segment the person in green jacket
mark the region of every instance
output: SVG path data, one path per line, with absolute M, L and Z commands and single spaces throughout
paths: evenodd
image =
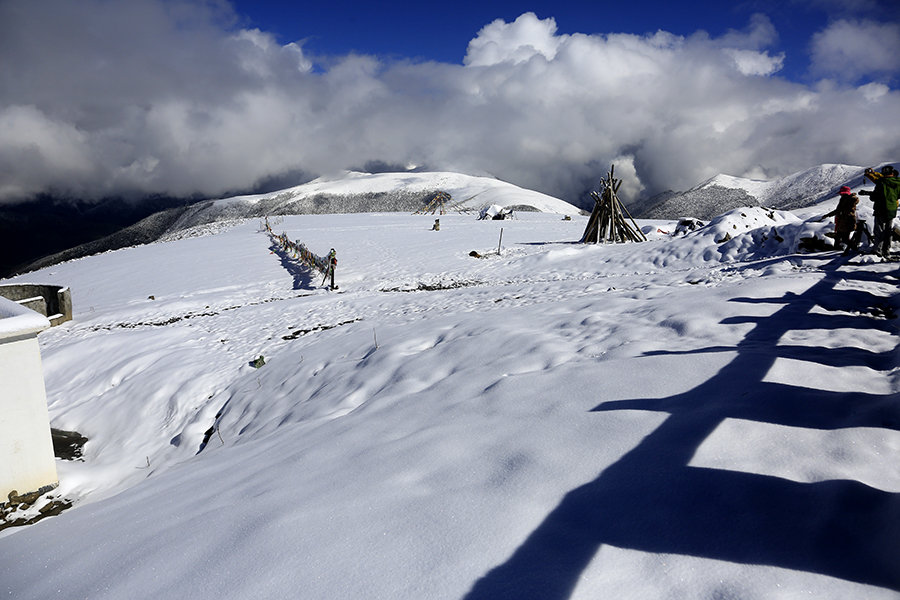
M 893 220 L 896 216 L 898 207 L 898 197 L 900 197 L 900 178 L 897 171 L 890 165 L 886 165 L 878 172 L 871 168 L 867 168 L 864 173 L 865 177 L 875 183 L 875 188 L 871 190 L 861 190 L 859 194 L 870 196 L 870 200 L 874 203 L 874 225 L 875 253 L 885 258 L 889 257 L 891 243 Z

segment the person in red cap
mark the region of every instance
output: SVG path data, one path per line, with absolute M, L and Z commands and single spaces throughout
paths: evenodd
M 839 201 L 837 207 L 832 211 L 822 217 L 822 220 L 832 216 L 835 216 L 835 227 L 834 231 L 835 245 L 835 249 L 842 250 L 849 245 L 851 234 L 855 231 L 857 224 L 857 220 L 856 207 L 858 203 L 858 196 L 847 186 L 842 186 L 839 191 Z

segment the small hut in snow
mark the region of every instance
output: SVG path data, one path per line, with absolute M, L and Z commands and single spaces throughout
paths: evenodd
M 616 194 L 623 180 L 614 179 L 614 164 L 605 178 L 601 180 L 602 192 L 591 192 L 591 196 L 596 202 L 580 243 L 623 242 L 630 241 L 639 242 L 647 239 Z
M 498 205 L 491 205 L 482 208 L 479 214 L 478 220 L 504 220 L 513 218 L 513 212 L 511 208 L 505 208 Z

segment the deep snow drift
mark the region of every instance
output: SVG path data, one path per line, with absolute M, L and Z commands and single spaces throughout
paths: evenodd
M 900 426 L 896 263 L 796 252 L 799 239 L 831 229 L 815 219 L 832 204 L 791 213 L 752 208 L 726 213 L 698 232 L 674 236 L 674 223 L 641 221 L 651 240 L 643 244 L 579 245 L 586 217 L 523 212 L 513 221 L 478 221 L 474 215 L 443 215 L 440 231 L 431 231 L 432 217 L 404 213 L 288 216 L 274 226 L 321 254 L 338 250 L 337 293 L 274 246 L 255 220 L 217 224 L 170 241 L 74 260 L 18 279 L 70 285 L 76 320 L 40 335 L 52 425 L 88 435 L 84 461 L 60 463 L 61 494 L 77 504 L 58 517 L 0 535 L 0 592 L 15 598 L 470 598 L 897 598 L 900 587 Z

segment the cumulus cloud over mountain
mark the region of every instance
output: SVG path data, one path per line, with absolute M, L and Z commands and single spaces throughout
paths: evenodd
M 897 57 L 900 53 L 900 23 L 884 23 L 868 20 L 851 20 L 841 19 L 831 24 L 824 30 L 816 34 L 812 41 L 812 51 L 813 67 L 817 72 L 833 75 L 849 74 L 855 76 L 897 72 Z
M 701 31 L 686 37 L 662 31 L 646 34 L 559 34 L 554 20 L 527 13 L 512 21 L 486 24 L 460 52 L 461 64 L 388 60 L 372 56 L 310 56 L 299 42 L 283 45 L 265 31 L 240 29 L 228 4 L 139 0 L 125 3 L 8 0 L 0 8 L 0 86 L 0 201 L 21 201 L 42 193 L 89 198 L 117 195 L 218 196 L 292 173 L 323 174 L 376 161 L 490 175 L 572 201 L 613 163 L 626 180 L 625 198 L 688 187 L 720 172 L 753 177 L 776 177 L 829 161 L 864 165 L 900 155 L 900 139 L 880 121 L 900 112 L 900 94 L 893 79 L 898 68 L 879 61 L 880 50 L 844 46 L 838 51 L 828 39 L 841 24 L 822 32 L 813 46 L 815 64 L 838 64 L 829 53 L 842 52 L 847 61 L 870 59 L 868 72 L 883 79 L 861 82 L 857 73 L 847 79 L 830 72 L 811 83 L 794 83 L 777 75 L 786 57 L 770 49 L 778 34 L 766 16 L 754 16 L 745 29 L 714 37 Z

